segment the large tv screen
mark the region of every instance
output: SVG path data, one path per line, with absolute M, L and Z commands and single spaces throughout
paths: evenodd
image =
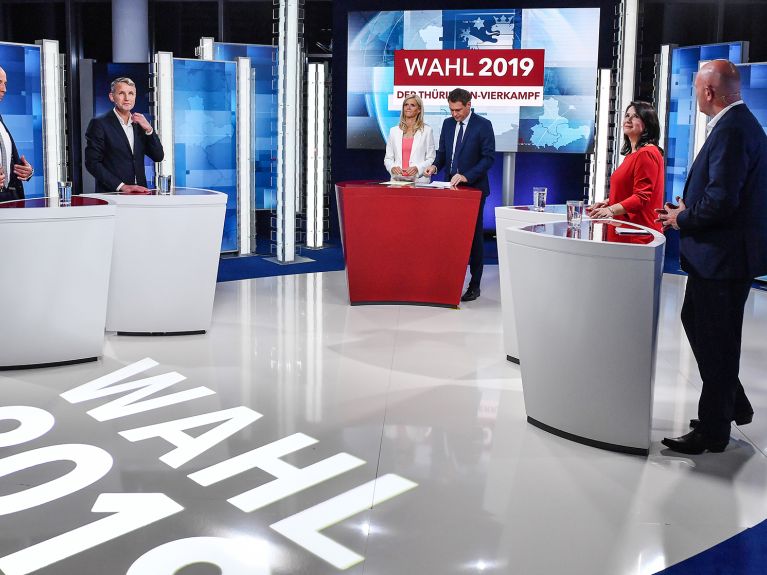
M 416 93 L 424 100 L 425 120 L 433 127 L 437 141 L 442 122 L 449 112 L 445 95 L 452 88 L 461 87 L 472 91 L 472 109 L 493 122 L 497 151 L 518 152 L 590 153 L 593 149 L 599 31 L 599 8 L 568 8 L 564 9 L 507 9 L 350 12 L 348 22 L 347 119 L 347 148 L 383 149 L 390 129 L 398 123 L 402 101 L 407 94 Z

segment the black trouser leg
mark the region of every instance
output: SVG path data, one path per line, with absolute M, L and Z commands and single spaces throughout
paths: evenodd
M 483 194 L 479 207 L 472 244 L 469 264 L 471 276 L 469 287 L 479 288 L 483 271 L 484 257 L 484 239 L 483 216 L 485 202 L 485 198 Z
M 730 423 L 735 413 L 747 413 L 752 410 L 738 377 L 739 369 L 744 308 L 751 286 L 751 280 L 709 280 L 689 275 L 681 315 L 683 325 L 697 362 L 703 384 L 698 410 L 701 431 L 716 439 L 725 439 L 729 437 Z

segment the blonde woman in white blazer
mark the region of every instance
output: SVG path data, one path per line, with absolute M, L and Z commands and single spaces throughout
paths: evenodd
M 431 127 L 423 122 L 423 103 L 419 96 L 413 95 L 403 101 L 399 125 L 391 129 L 388 137 L 384 163 L 386 168 L 393 177 L 415 177 L 416 183 L 426 183 L 430 182 L 430 177 L 423 175 L 424 170 L 432 164 L 436 155 L 433 133 Z M 403 166 L 403 151 L 406 155 L 409 146 L 410 151 L 407 166 Z

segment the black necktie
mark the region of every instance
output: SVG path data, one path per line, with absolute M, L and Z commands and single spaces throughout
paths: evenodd
M 463 122 L 459 122 L 459 129 L 456 141 L 451 164 L 451 173 L 457 173 L 456 165 L 456 161 L 460 152 L 463 137 L 464 133 L 464 126 Z

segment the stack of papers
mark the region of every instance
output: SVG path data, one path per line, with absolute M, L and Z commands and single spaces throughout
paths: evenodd
M 439 181 L 434 181 L 429 183 L 420 183 L 416 185 L 419 187 L 437 188 L 439 189 L 452 188 L 451 182 Z
M 398 186 L 404 186 L 413 185 L 414 183 L 413 181 L 403 180 L 390 180 L 388 181 L 380 182 L 381 185 Z

